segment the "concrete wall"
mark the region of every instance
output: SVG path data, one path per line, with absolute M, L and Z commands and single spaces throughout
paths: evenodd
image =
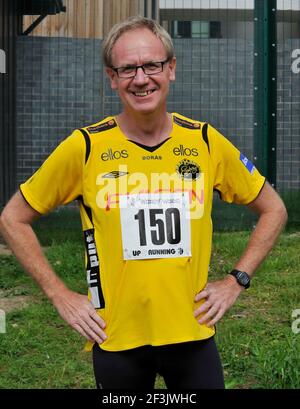
M 103 76 L 100 48 L 100 40 L 28 37 L 18 38 L 17 62 L 17 145 L 18 149 L 17 162 L 17 178 L 19 182 L 27 178 L 41 163 L 57 144 L 75 128 L 96 122 L 106 116 L 118 113 L 121 108 L 118 96 L 111 92 L 108 82 Z M 179 112 L 192 118 L 207 121 L 224 133 L 240 149 L 251 159 L 253 156 L 253 42 L 235 39 L 201 40 L 180 39 L 175 41 L 175 45 L 178 63 L 176 83 L 172 84 L 168 105 L 169 111 Z M 300 40 L 287 40 L 278 45 L 278 185 L 280 189 L 300 189 L 300 75 L 291 72 L 291 53 L 293 49 L 300 48 Z

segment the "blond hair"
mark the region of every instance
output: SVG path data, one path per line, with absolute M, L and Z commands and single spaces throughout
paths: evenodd
M 142 28 L 147 28 L 161 40 L 165 48 L 168 60 L 171 60 L 174 56 L 174 48 L 171 37 L 167 31 L 160 25 L 156 21 L 152 19 L 140 16 L 133 16 L 124 21 L 115 24 L 106 36 L 103 41 L 102 48 L 103 59 L 105 66 L 112 67 L 112 53 L 113 47 L 122 34 L 129 31 Z

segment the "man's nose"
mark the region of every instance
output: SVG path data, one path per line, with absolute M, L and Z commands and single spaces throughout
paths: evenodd
M 148 82 L 149 78 L 149 76 L 145 74 L 142 68 L 143 67 L 138 67 L 136 73 L 135 77 L 134 78 L 134 82 L 139 84 L 140 83 L 144 83 Z

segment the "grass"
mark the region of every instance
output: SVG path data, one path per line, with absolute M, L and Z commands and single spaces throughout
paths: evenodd
M 292 311 L 300 308 L 300 294 L 299 290 L 300 276 L 300 232 L 285 232 L 268 258 L 255 276 L 250 289 L 242 295 L 217 326 L 216 339 L 222 360 L 227 388 L 243 389 L 248 388 L 295 389 L 300 387 L 300 334 L 294 334 L 291 329 L 292 321 Z M 31 279 L 25 274 L 12 256 L 0 256 L 0 290 L 9 296 L 22 294 L 30 297 L 27 307 L 20 310 L 16 309 L 6 315 L 6 334 L 0 334 L 0 388 L 95 388 L 91 359 L 91 355 L 83 351 L 84 340 L 63 322 L 55 310 Z M 35 226 L 42 245 L 47 246 L 46 253 L 57 272 L 73 290 L 85 293 L 86 287 L 80 226 L 73 215 L 68 216 L 59 214 L 43 220 Z M 214 234 L 214 241 L 210 275 L 211 280 L 220 279 L 229 271 L 245 245 L 250 232 L 223 232 Z M 163 381 L 159 376 L 156 383 L 156 388 L 165 388 Z

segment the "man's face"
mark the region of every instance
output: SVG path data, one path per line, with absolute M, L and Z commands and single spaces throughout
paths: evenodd
M 169 82 L 175 80 L 175 71 L 176 61 L 174 57 L 171 61 L 164 64 L 163 71 L 157 74 L 151 75 L 146 75 L 140 67 L 135 77 L 131 78 L 119 78 L 116 72 L 109 68 L 106 71 L 110 79 L 112 89 L 117 90 L 126 111 L 133 113 L 148 114 L 161 111 L 162 109 L 166 109 L 166 100 L 169 90 Z M 158 62 L 166 60 L 166 51 L 162 42 L 148 29 L 143 28 L 124 33 L 117 41 L 114 46 L 112 52 L 112 61 L 114 67 L 135 66 L 151 62 Z

